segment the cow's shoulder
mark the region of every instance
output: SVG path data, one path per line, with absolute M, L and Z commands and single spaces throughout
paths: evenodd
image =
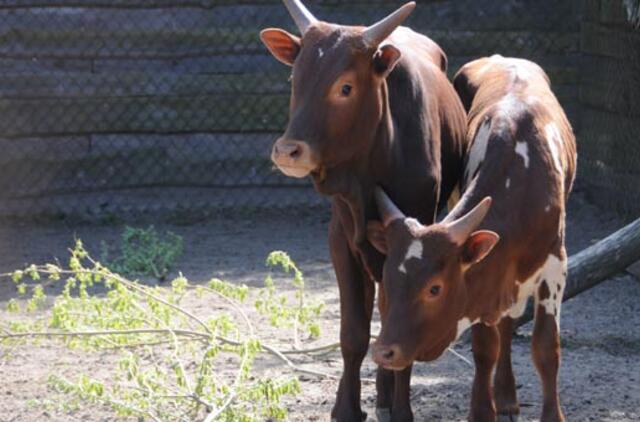
M 428 37 L 413 30 L 407 27 L 398 27 L 386 41 L 392 44 L 399 48 L 403 55 L 403 61 L 415 64 L 432 64 L 445 73 L 448 67 L 448 60 L 446 55 L 442 48 L 434 41 Z

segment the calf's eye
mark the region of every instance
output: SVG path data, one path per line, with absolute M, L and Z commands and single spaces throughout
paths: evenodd
M 436 296 L 440 293 L 441 287 L 438 285 L 434 285 L 436 286 L 432 286 L 429 291 L 431 296 Z
M 346 84 L 342 86 L 341 93 L 344 97 L 347 97 L 351 94 L 352 90 L 352 86 L 348 84 Z

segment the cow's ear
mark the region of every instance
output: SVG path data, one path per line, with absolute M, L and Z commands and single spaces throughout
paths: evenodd
M 374 220 L 367 222 L 367 237 L 370 243 L 381 253 L 387 255 L 387 245 L 385 232 L 383 224 L 380 221 Z
M 281 29 L 270 28 L 261 31 L 260 38 L 275 58 L 287 65 L 292 66 L 299 53 L 301 44 L 299 38 Z
M 373 63 L 375 71 L 382 76 L 385 77 L 392 71 L 400 59 L 401 57 L 401 52 L 393 45 L 388 44 L 379 48 L 375 54 Z
M 463 246 L 462 257 L 463 264 L 472 265 L 478 263 L 488 255 L 500 239 L 498 234 L 494 232 L 485 230 L 473 232 Z

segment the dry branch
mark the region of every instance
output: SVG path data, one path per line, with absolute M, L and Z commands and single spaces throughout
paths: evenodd
M 563 298 L 563 302 L 572 298 L 623 271 L 634 263 L 640 260 L 640 218 L 595 244 L 570 257 L 569 260 L 567 284 Z M 529 306 L 523 316 L 519 320 L 516 326 L 521 326 L 532 320 L 534 315 L 533 306 Z

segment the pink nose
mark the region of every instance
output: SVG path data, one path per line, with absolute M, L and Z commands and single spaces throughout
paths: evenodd
M 283 141 L 278 141 L 274 146 L 274 150 L 273 152 L 275 157 L 280 158 L 294 160 L 298 159 L 302 154 L 303 149 L 301 144 L 299 142 Z
M 401 357 L 401 350 L 399 345 L 395 344 L 387 346 L 388 345 L 381 345 L 375 344 L 373 348 L 373 358 L 374 362 L 381 366 L 386 367 L 395 367 L 394 363 Z

